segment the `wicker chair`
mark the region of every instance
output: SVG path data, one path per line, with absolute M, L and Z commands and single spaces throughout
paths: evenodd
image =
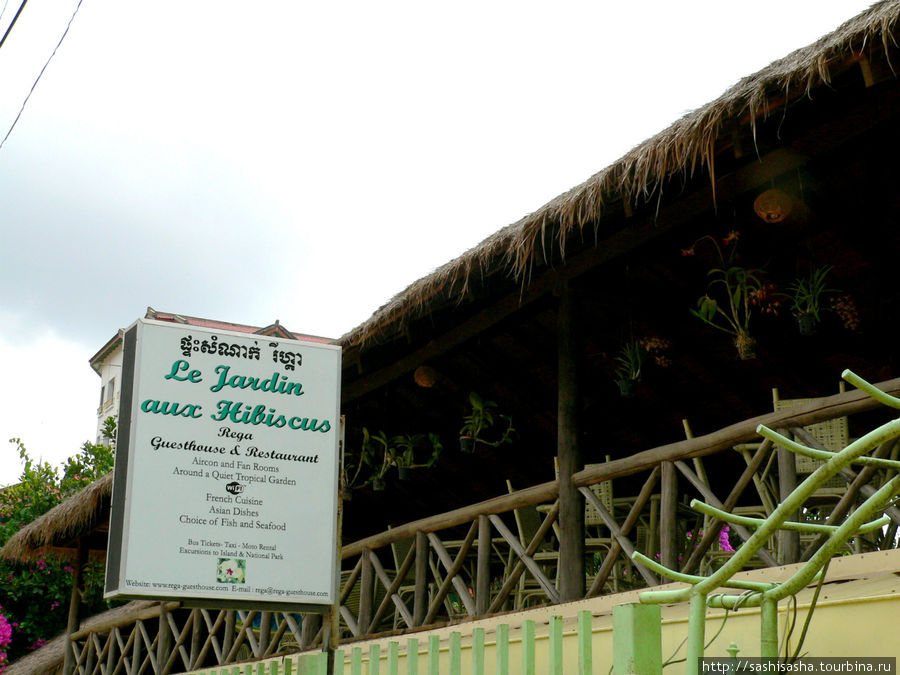
M 844 416 L 805 426 L 804 429 L 824 448 L 832 452 L 838 452 L 844 449 L 849 443 L 849 431 L 848 418 Z M 837 474 L 822 486 L 813 494 L 812 498 L 818 500 L 830 500 L 839 499 L 846 490 L 846 482 Z M 778 389 L 772 389 L 774 411 L 790 410 L 810 404 L 822 402 L 823 398 L 780 399 Z M 795 455 L 797 473 L 804 476 L 813 473 L 825 461 L 800 455 Z

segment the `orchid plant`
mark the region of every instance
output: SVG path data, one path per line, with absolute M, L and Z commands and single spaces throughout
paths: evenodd
M 444 447 L 436 433 L 422 434 L 398 435 L 391 438 L 390 445 L 387 451 L 389 456 L 390 463 L 397 467 L 399 476 L 403 481 L 409 477 L 408 471 L 415 468 L 429 468 L 437 461 Z M 416 452 L 426 446 L 426 438 L 431 451 L 429 458 L 423 462 L 416 462 Z
M 826 278 L 833 268 L 829 266 L 820 266 L 812 269 L 808 275 L 796 279 L 789 287 L 789 296 L 792 302 L 791 311 L 797 319 L 802 334 L 812 334 L 821 319 L 822 301 L 824 296 L 837 292 L 826 286 Z
M 622 396 L 627 398 L 634 395 L 634 384 L 640 381 L 644 354 L 644 349 L 638 340 L 632 339 L 624 343 L 615 359 L 617 366 L 614 377 Z
M 476 442 L 493 447 L 512 442 L 515 431 L 511 416 L 496 413 L 495 409 L 499 406 L 496 402 L 484 399 L 475 392 L 470 392 L 469 397 L 470 412 L 463 419 L 463 424 L 459 432 L 461 449 L 465 452 L 473 452 Z M 493 441 L 487 440 L 482 434 L 493 427 L 499 419 L 506 424 L 499 438 Z
M 696 307 L 690 310 L 692 314 L 708 325 L 732 336 L 739 355 L 743 359 L 753 358 L 755 341 L 750 334 L 750 323 L 755 297 L 761 290 L 761 270 L 754 268 L 746 268 L 734 263 L 739 233 L 732 230 L 720 241 L 709 234 L 700 238 L 688 249 L 682 251 L 683 255 L 694 256 L 696 247 L 705 242 L 712 244 L 718 259 L 718 265 L 709 270 L 706 293 L 698 299 Z

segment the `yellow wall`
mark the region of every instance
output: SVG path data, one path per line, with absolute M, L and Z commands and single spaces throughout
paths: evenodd
M 893 573 L 900 568 L 900 550 L 837 558 L 832 562 L 802 651 L 809 656 L 861 657 L 900 657 L 900 643 L 895 636 L 896 617 L 900 615 L 900 576 Z M 549 661 L 548 629 L 550 616 L 563 616 L 563 649 L 564 673 L 577 673 L 578 653 L 576 619 L 579 611 L 588 610 L 593 614 L 592 635 L 593 672 L 606 675 L 612 666 L 612 609 L 614 605 L 637 601 L 637 594 L 632 592 L 510 614 L 395 638 L 400 648 L 400 674 L 406 673 L 405 654 L 409 636 L 419 640 L 418 673 L 428 675 L 427 647 L 430 635 L 438 635 L 441 642 L 440 673 L 449 673 L 449 642 L 452 631 L 461 633 L 463 674 L 471 673 L 471 635 L 475 628 L 485 628 L 485 672 L 494 673 L 496 669 L 495 635 L 497 626 L 502 623 L 510 625 L 510 673 L 522 673 L 521 624 L 527 619 L 535 622 L 536 673 L 546 672 Z M 726 656 L 729 643 L 736 642 L 742 656 L 759 656 L 759 609 L 749 608 L 730 613 L 721 633 L 707 650 L 708 656 Z M 684 657 L 684 647 L 677 649 L 687 634 L 687 604 L 663 607 L 662 655 L 664 660 L 678 651 L 678 657 Z M 354 646 L 362 649 L 364 674 L 368 672 L 368 655 L 372 644 L 379 644 L 381 657 L 379 672 L 385 673 L 389 639 L 363 641 L 341 645 L 346 657 L 344 673 L 350 673 L 350 654 Z M 794 649 L 808 611 L 813 589 L 808 587 L 798 595 L 796 625 L 790 650 Z M 757 580 L 775 580 L 787 578 L 796 571 L 797 565 L 743 573 L 739 576 Z M 790 602 L 782 602 L 779 608 L 779 640 L 787 633 L 786 626 L 794 612 Z M 707 641 L 722 627 L 724 611 L 708 610 Z M 666 675 L 678 675 L 684 671 L 683 663 L 665 668 Z M 294 663 L 293 672 L 298 673 L 297 657 L 289 657 Z M 218 669 L 203 669 L 197 673 L 219 673 Z

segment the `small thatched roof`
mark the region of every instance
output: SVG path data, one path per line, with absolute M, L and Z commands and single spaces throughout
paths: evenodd
M 65 646 L 65 635 L 60 635 L 32 653 L 19 659 L 7 667 L 4 675 L 48 675 L 62 671 Z M 132 601 L 125 605 L 115 608 L 94 616 L 82 622 L 80 629 L 84 629 L 101 624 L 114 623 L 125 623 L 148 608 L 159 603 L 148 601 Z
M 112 491 L 112 473 L 109 473 L 28 524 L 11 537 L 4 547 L 0 550 L 0 557 L 12 559 L 27 559 L 42 551 L 52 550 L 63 555 L 72 554 L 74 547 L 73 542 L 82 536 L 89 534 L 99 526 L 105 524 Z M 105 536 L 103 539 L 105 551 Z
M 663 183 L 677 174 L 690 178 L 706 171 L 715 188 L 714 156 L 725 131 L 748 130 L 755 142 L 756 124 L 774 114 L 782 114 L 788 105 L 811 95 L 814 88 L 829 84 L 831 78 L 857 62 L 862 55 L 882 61 L 893 71 L 889 56 L 896 43 L 894 31 L 900 12 L 900 0 L 886 0 L 873 6 L 814 43 L 792 53 L 740 81 L 715 100 L 686 115 L 661 132 L 633 148 L 625 156 L 517 222 L 502 229 L 456 259 L 406 288 L 339 341 L 346 347 L 364 346 L 367 342 L 388 339 L 401 330 L 407 319 L 426 314 L 439 303 L 463 299 L 475 280 L 500 272 L 525 284 L 534 265 L 543 259 L 564 258 L 567 239 L 583 232 L 595 237 L 601 218 L 608 214 L 612 205 L 641 206 L 661 196 Z

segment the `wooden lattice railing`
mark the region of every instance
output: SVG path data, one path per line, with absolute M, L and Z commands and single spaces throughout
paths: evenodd
M 822 447 L 808 426 L 874 409 L 877 405 L 863 393 L 852 390 L 804 406 L 749 419 L 718 431 L 587 468 L 572 477 L 597 519 L 587 522 L 584 534 L 586 555 L 585 598 L 659 584 L 653 572 L 630 561 L 635 550 L 687 574 L 712 569 L 729 555 L 719 545 L 722 522 L 686 513 L 679 498 L 700 496 L 706 503 L 729 512 L 750 507 L 765 515 L 796 482 L 796 470 L 770 442 L 755 435 L 758 423 L 787 431 L 810 447 Z M 558 571 L 568 562 L 560 559 L 558 525 L 558 482 L 552 481 L 378 533 L 343 547 L 338 641 L 351 641 L 379 633 L 404 631 L 560 601 Z M 71 635 L 71 659 L 76 673 L 171 673 L 238 662 L 321 645 L 329 624 L 318 617 L 271 612 L 183 609 L 172 603 L 152 608 L 122 624 L 99 626 Z M 837 521 L 888 478 L 887 471 L 870 468 L 842 470 L 843 485 L 800 515 L 831 523 Z M 815 539 L 801 540 L 796 532 L 785 532 L 771 549 L 760 549 L 753 565 L 762 566 L 806 560 L 821 542 Z M 855 539 L 850 552 L 896 547 L 900 509 L 888 508 L 891 524 L 886 530 Z M 873 452 L 874 456 L 897 458 L 900 445 L 889 443 Z M 900 379 L 880 384 L 889 393 L 900 394 Z M 740 526 L 731 526 L 735 536 L 746 540 L 750 534 Z M 605 482 L 612 490 L 596 489 Z

